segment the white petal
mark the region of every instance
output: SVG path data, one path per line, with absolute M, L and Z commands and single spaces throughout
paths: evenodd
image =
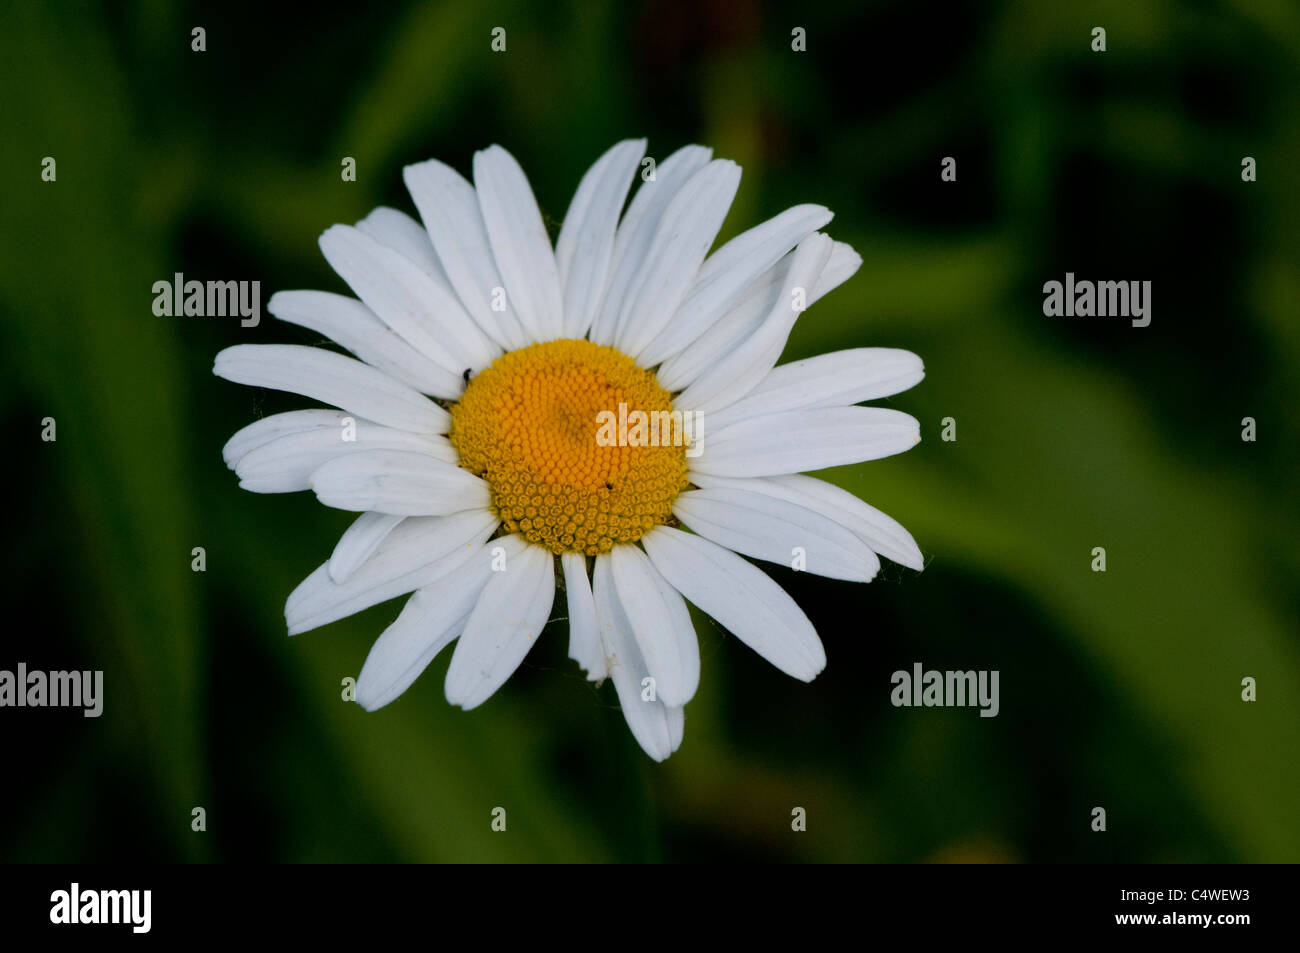
M 403 517 L 383 513 L 367 512 L 360 515 L 342 535 L 327 564 L 331 580 L 337 584 L 344 583 L 376 550 L 393 529 L 402 522 Z
M 664 761 L 681 743 L 684 725 L 684 711 L 682 707 L 668 707 L 657 693 L 650 701 L 643 693 L 650 675 L 613 581 L 609 555 L 597 556 L 593 576 L 593 594 L 604 649 L 609 659 L 610 672 L 624 717 L 634 737 L 646 753 L 656 761 Z
M 801 311 L 796 309 L 801 291 L 806 306 L 806 290 L 812 288 L 829 259 L 834 244 L 826 235 L 818 233 L 801 242 L 795 251 L 786 279 L 769 312 L 755 332 L 685 390 L 680 397 L 680 407 L 704 413 L 716 411 L 745 396 L 775 365 L 784 348 L 790 332 Z
M 443 578 L 416 591 L 406 603 L 398 617 L 377 639 L 366 659 L 356 684 L 356 700 L 365 710 L 374 711 L 396 699 L 412 684 L 442 649 L 460 635 L 491 573 L 490 558 L 486 550 L 480 550 L 476 558 L 472 558 Z
M 862 263 L 861 257 L 849 244 L 836 241 L 831 256 L 816 283 L 814 291 L 809 297 L 809 304 L 819 299 L 845 282 L 857 272 Z
M 705 438 L 699 456 L 688 461 L 691 471 L 721 476 L 759 477 L 815 470 L 876 459 L 906 451 L 919 442 L 919 423 L 907 414 L 885 408 L 852 406 L 789 411 L 743 420 Z
M 606 659 L 597 624 L 590 580 L 587 573 L 586 558 L 582 553 L 565 552 L 561 557 L 566 590 L 570 636 L 569 657 L 578 663 L 587 673 L 588 680 L 601 682 L 607 675 Z
M 679 749 L 684 737 L 684 707 L 672 707 L 664 705 L 665 719 L 668 727 L 671 749 L 674 753 Z
M 407 451 L 374 449 L 339 456 L 321 465 L 310 477 L 309 484 L 323 504 L 340 509 L 356 511 L 373 511 L 403 516 L 440 516 L 471 509 L 486 509 L 492 504 L 487 483 L 461 467 L 436 460 L 427 455 Z
M 780 260 L 774 267 L 754 281 L 739 297 L 736 304 L 697 339 L 662 364 L 656 373 L 658 381 L 671 392 L 681 390 L 697 380 L 729 354 L 755 334 L 773 308 L 784 286 L 794 259 L 793 251 Z M 809 306 L 851 276 L 862 262 L 860 258 L 848 244 L 835 242 L 829 259 L 807 301 Z
M 603 303 L 592 325 L 590 339 L 599 344 L 612 344 L 628 291 L 646 256 L 663 212 L 676 194 L 693 175 L 707 165 L 712 155 L 711 150 L 700 145 L 682 147 L 656 166 L 654 180 L 642 182 L 622 219 L 616 236 L 611 265 L 609 282 Z
M 664 577 L 688 599 L 783 672 L 809 682 L 825 667 L 825 652 L 815 630 L 798 605 L 770 577 L 734 553 L 704 539 L 661 525 L 642 537 L 648 555 Z
M 369 308 L 386 324 L 418 350 L 451 372 L 459 374 L 466 369 L 481 370 L 501 353 L 465 311 L 451 290 L 410 260 L 356 229 L 345 225 L 336 225 L 325 231 L 318 241 L 323 253 L 330 264 Z
M 694 341 L 663 362 L 655 373 L 660 384 L 671 392 L 680 391 L 703 376 L 723 358 L 757 333 L 764 320 L 775 306 L 789 272 L 793 257 L 792 252 L 748 288 L 735 305 Z
M 640 650 L 655 681 L 656 692 L 670 708 L 683 706 L 695 695 L 699 679 L 699 656 L 698 641 L 682 598 L 663 579 L 643 552 L 635 545 L 616 545 L 610 553 L 610 563 L 620 602 L 626 612 Z
M 867 544 L 852 532 L 817 512 L 771 496 L 735 488 L 708 488 L 681 493 L 674 502 L 673 512 L 683 523 L 699 535 L 740 554 L 789 566 L 793 564 L 796 548 L 803 550 L 804 564 L 800 570 L 827 577 L 858 582 L 869 582 L 879 570 L 879 560 Z
M 887 348 L 861 348 L 830 353 L 774 367 L 745 398 L 711 415 L 708 424 L 715 436 L 737 421 L 782 411 L 815 407 L 843 406 L 893 395 L 913 386 L 925 376 L 921 359 L 909 351 Z
M 311 397 L 387 426 L 419 433 L 445 433 L 451 421 L 447 412 L 413 388 L 362 362 L 323 349 L 294 345 L 258 345 L 244 344 L 226 348 L 216 356 L 213 369 L 216 375 L 241 384 L 285 391 Z
M 922 554 L 911 534 L 897 521 L 863 501 L 851 492 L 817 478 L 796 474 L 756 479 L 737 479 L 695 474 L 691 477 L 700 487 L 725 487 L 747 490 L 772 496 L 818 512 L 843 526 L 858 536 L 877 553 L 900 564 L 919 571 L 923 569 L 924 562 Z
M 798 243 L 827 224 L 834 217 L 829 210 L 820 205 L 801 205 L 792 208 L 730 240 L 704 262 L 689 293 L 662 332 L 637 356 L 645 366 L 654 366 L 683 349 L 711 327 L 739 301 L 746 291 L 758 278 L 771 269 Z
M 371 450 L 401 450 L 424 455 L 437 462 L 455 465 L 457 453 L 446 438 L 393 429 L 365 420 L 356 420 L 348 428 L 338 425 L 326 425 L 283 435 L 245 454 L 234 467 L 242 488 L 252 492 L 269 493 L 293 492 L 310 489 L 310 477 L 320 466 L 335 458 Z M 356 439 L 343 439 L 350 432 Z
M 541 341 L 555 339 L 563 335 L 563 299 L 555 257 L 532 190 L 519 164 L 504 148 L 495 145 L 474 155 L 474 180 L 480 209 L 496 262 L 514 311 L 525 329 Z
M 434 245 L 440 262 L 464 307 L 496 342 L 512 350 L 531 343 L 506 300 L 504 311 L 493 311 L 493 289 L 505 287 L 499 274 L 473 186 L 454 170 L 436 159 L 405 167 L 403 177 Z
M 552 608 L 555 587 L 553 557 L 549 551 L 523 543 L 517 535 L 493 542 L 506 549 L 506 569 L 491 574 L 467 622 L 449 666 L 445 686 L 446 700 L 467 710 L 482 704 L 513 674 L 544 628 Z
M 289 635 L 295 635 L 353 614 L 371 606 L 430 584 L 455 569 L 474 555 L 500 523 L 491 511 L 461 513 L 446 517 L 408 518 L 392 531 L 371 557 L 342 584 L 333 583 L 326 562 L 302 582 L 288 598 L 285 609 Z
M 363 219 L 357 222 L 355 227 L 381 244 L 398 252 L 441 283 L 449 286 L 449 282 L 426 229 L 408 215 L 396 209 L 385 207 L 378 207 Z
M 228 467 L 234 469 L 239 460 L 249 452 L 289 434 L 332 427 L 335 433 L 342 431 L 343 421 L 348 415 L 342 411 L 322 409 L 311 409 L 276 414 L 258 420 L 242 428 L 231 437 L 222 449 L 223 457 Z
M 715 160 L 691 177 L 666 207 L 638 272 L 628 289 L 619 318 L 616 346 L 633 357 L 638 357 L 644 348 L 667 324 L 691 287 L 731 205 L 740 181 L 741 168 L 730 160 Z
M 349 297 L 321 291 L 288 291 L 275 293 L 266 306 L 278 319 L 311 329 L 337 342 L 365 362 L 424 393 L 450 399 L 459 398 L 464 388 L 463 378 L 426 357 L 385 324 L 361 302 Z
M 583 338 L 601 305 L 608 282 L 618 221 L 635 172 L 645 151 L 646 139 L 621 141 L 601 156 L 582 179 L 570 205 L 556 243 L 555 257 L 564 293 L 564 337 Z

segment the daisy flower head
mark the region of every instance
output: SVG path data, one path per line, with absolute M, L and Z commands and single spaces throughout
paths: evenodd
M 852 249 L 820 232 L 833 215 L 820 205 L 799 205 L 711 250 L 739 184 L 740 168 L 699 145 L 682 148 L 658 164 L 644 163 L 644 139 L 615 144 L 583 176 L 553 246 L 519 163 L 497 145 L 474 155 L 472 182 L 434 159 L 404 168 L 404 178 L 421 221 L 388 207 L 323 232 L 320 250 L 357 297 L 321 291 L 280 291 L 267 303 L 272 315 L 322 334 L 353 355 L 299 345 L 236 345 L 217 354 L 214 372 L 236 383 L 291 392 L 330 406 L 270 415 L 235 433 L 223 450 L 243 489 L 268 493 L 312 490 L 325 505 L 360 513 L 327 560 L 289 596 L 285 610 L 289 634 L 305 632 L 397 596 L 411 594 L 395 620 L 376 640 L 357 679 L 356 701 L 373 711 L 402 695 L 441 650 L 456 642 L 444 684 L 447 700 L 468 710 L 486 701 L 517 668 L 551 617 L 558 588 L 567 604 L 570 655 L 593 681 L 611 679 L 631 732 L 648 755 L 661 762 L 678 748 L 701 667 L 688 601 L 786 674 L 810 682 L 827 661 L 819 635 L 793 599 L 745 556 L 856 583 L 872 580 L 883 556 L 919 571 L 921 551 L 902 525 L 844 490 L 802 473 L 897 454 L 920 440 L 917 420 L 896 410 L 856 405 L 906 390 L 924 376 L 920 358 L 896 348 L 859 348 L 777 365 L 792 327 L 804 309 L 853 275 L 862 261 Z

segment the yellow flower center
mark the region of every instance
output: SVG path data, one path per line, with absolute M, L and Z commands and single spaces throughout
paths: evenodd
M 670 397 L 653 375 L 616 349 L 583 340 L 564 339 L 541 343 L 505 353 L 469 382 L 461 400 L 451 409 L 452 423 L 449 436 L 458 453 L 461 466 L 487 480 L 493 504 L 506 529 L 556 553 L 570 551 L 594 555 L 608 551 L 617 543 L 631 543 L 670 518 L 673 499 L 688 485 L 684 440 L 647 442 L 617 425 L 640 412 L 658 422 L 667 421 L 672 410 Z

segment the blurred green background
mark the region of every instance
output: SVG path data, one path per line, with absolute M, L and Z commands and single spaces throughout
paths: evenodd
M 11 442 L 3 602 L 10 612 L 0 667 L 105 669 L 105 714 L 0 709 L 6 779 L 0 799 L 0 857 L 7 860 L 406 861 L 1300 861 L 1300 501 L 1298 497 L 1300 10 L 1292 1 L 884 4 L 626 3 L 316 4 L 304 15 L 249 3 L 152 3 L 6 3 L 0 33 L 0 415 Z M 252 330 L 229 318 L 155 318 L 151 283 L 171 278 L 261 280 L 263 289 L 344 288 L 316 251 L 318 233 L 385 203 L 415 213 L 400 181 L 402 165 L 435 156 L 468 173 L 474 150 L 501 142 L 526 168 L 553 232 L 583 171 L 614 140 L 645 135 L 653 156 L 699 141 L 745 168 L 723 239 L 801 201 L 824 203 L 838 214 L 828 231 L 861 251 L 863 269 L 799 321 L 786 359 L 855 346 L 907 347 L 925 358 L 927 380 L 886 403 L 920 418 L 924 442 L 906 455 L 825 474 L 905 523 L 928 557 L 923 574 L 891 565 L 864 587 L 772 569 L 819 626 L 830 665 L 811 686 L 785 678 L 709 621 L 700 623 L 703 675 L 680 752 L 659 767 L 634 745 L 608 684 L 597 691 L 566 658 L 566 624 L 555 621 L 518 674 L 482 709 L 463 714 L 441 695 L 449 651 L 395 704 L 371 716 L 340 696 L 399 602 L 289 640 L 283 599 L 326 556 L 351 517 L 303 495 L 257 496 L 239 490 L 219 451 L 230 434 L 259 415 L 310 404 L 214 379 L 213 355 L 235 342 L 316 342 L 267 316 Z M 1081 278 L 1152 280 L 1153 324 L 1043 317 L 1041 284 L 1070 270 Z M 1002 713 L 891 707 L 889 674 L 919 661 L 931 669 L 999 669 Z M 957 158 L 958 182 L 940 183 L 941 157 Z M 356 157 L 358 182 L 340 181 L 341 157 Z M 1242 677 L 1258 678 L 1258 702 L 1240 700 Z M 1107 548 L 1108 572 L 1090 571 L 1092 547 Z M 489 830 L 494 806 L 507 807 L 508 832 Z M 57 158 L 57 183 L 40 181 L 42 157 Z M 207 573 L 190 571 L 192 547 L 207 548 Z M 1241 181 L 1242 156 L 1258 160 L 1258 182 Z M 792 807 L 807 808 L 807 832 L 791 832 Z M 1090 830 L 1092 807 L 1107 808 L 1108 831 Z M 39 440 L 44 416 L 57 419 L 57 443 Z M 207 809 L 207 832 L 190 831 L 192 807 Z M 207 29 L 207 52 L 190 51 L 193 26 Z M 494 26 L 507 29 L 507 52 L 489 50 Z M 1092 27 L 1107 29 L 1107 52 L 1090 50 Z M 1244 416 L 1257 418 L 1258 442 L 1241 441 Z M 807 52 L 791 51 L 792 28 L 807 29 Z M 957 419 L 957 442 L 938 439 L 947 416 Z

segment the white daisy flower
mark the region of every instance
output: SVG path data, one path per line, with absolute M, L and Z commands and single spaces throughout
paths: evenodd
M 647 754 L 660 762 L 678 748 L 701 666 L 688 600 L 788 675 L 810 682 L 826 665 L 822 642 L 795 601 L 743 556 L 790 565 L 802 552 L 805 571 L 862 583 L 875 577 L 881 555 L 919 571 L 922 553 L 902 525 L 842 489 L 800 473 L 897 454 L 919 441 L 918 421 L 895 410 L 855 405 L 908 389 L 924 376 L 919 357 L 885 347 L 848 350 L 776 366 L 800 310 L 851 277 L 862 261 L 851 248 L 818 232 L 833 216 L 821 205 L 798 205 L 709 252 L 737 189 L 741 169 L 700 146 L 687 146 L 662 161 L 624 208 L 646 141 L 617 143 L 583 176 L 553 249 L 530 186 L 515 159 L 496 145 L 474 155 L 473 184 L 437 160 L 408 166 L 403 174 L 424 226 L 396 209 L 378 208 L 355 226 L 334 225 L 319 240 L 324 256 L 358 298 L 318 291 L 277 292 L 267 304 L 273 315 L 329 337 L 355 356 L 298 345 L 237 345 L 217 355 L 214 372 L 234 382 L 300 394 L 332 407 L 269 415 L 236 433 L 223 450 L 242 487 L 259 493 L 313 490 L 325 505 L 360 513 L 327 560 L 289 596 L 285 610 L 290 635 L 305 632 L 399 595 L 414 593 L 373 646 L 357 680 L 357 702 L 374 711 L 401 695 L 441 650 L 456 642 L 444 686 L 447 700 L 468 710 L 485 702 L 517 668 L 551 616 L 558 581 L 567 599 L 571 655 L 591 680 L 612 679 L 630 730 Z M 663 423 L 688 410 L 687 439 L 646 441 L 634 422 L 637 411 Z M 618 440 L 599 439 L 602 423 L 625 411 Z

